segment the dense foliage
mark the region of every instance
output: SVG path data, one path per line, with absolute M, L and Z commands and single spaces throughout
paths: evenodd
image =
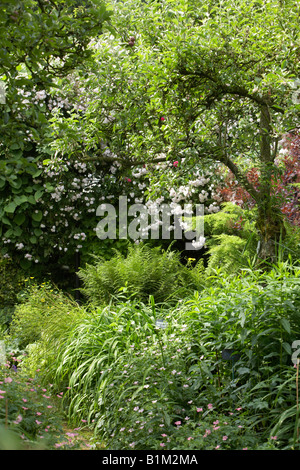
M 147 303 L 131 299 L 100 307 L 92 304 L 87 308 L 76 306 L 58 292 L 54 293 L 49 286 L 31 287 L 28 295 L 18 309 L 12 327 L 12 336 L 21 343 L 28 353 L 23 366 L 31 376 L 37 368 L 42 383 L 52 383 L 54 391 L 63 391 L 63 402 L 71 423 L 75 426 L 86 420 L 94 430 L 95 442 L 103 443 L 111 449 L 133 448 L 138 449 L 236 449 L 298 448 L 297 429 L 296 377 L 298 373 L 292 363 L 293 342 L 299 338 L 299 268 L 283 263 L 268 273 L 245 271 L 239 275 L 229 276 L 220 272 L 204 276 L 205 282 L 202 291 L 190 294 L 172 306 L 168 304 L 156 305 L 152 296 Z M 43 308 L 35 308 L 38 299 L 42 300 Z M 39 335 L 34 332 L 37 324 L 39 324 Z
M 56 449 L 87 448 L 113 450 L 299 450 L 300 240 L 299 184 L 300 180 L 299 98 L 299 3 L 293 0 L 210 1 L 164 0 L 155 1 L 4 0 L 0 14 L 0 125 L 2 138 L 0 152 L 0 449 Z M 187 250 L 184 240 L 202 222 L 205 231 Z M 137 213 L 142 213 L 133 236 L 128 227 Z M 115 231 L 100 231 L 114 217 Z M 176 223 L 183 232 L 183 238 L 176 238 Z M 166 219 L 159 219 L 164 206 Z M 203 204 L 203 214 L 195 211 Z

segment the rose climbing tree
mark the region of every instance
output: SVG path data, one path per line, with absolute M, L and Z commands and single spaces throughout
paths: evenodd
M 100 39 L 95 53 L 97 58 L 93 82 L 101 96 L 90 100 L 85 116 L 81 121 L 80 134 L 84 133 L 86 138 L 85 158 L 102 160 L 103 154 L 97 143 L 101 138 L 108 142 L 110 151 L 128 167 L 165 161 L 178 162 L 179 166 L 184 165 L 186 178 L 190 178 L 195 166 L 220 168 L 231 173 L 239 184 L 254 201 L 256 208 L 256 228 L 260 236 L 259 260 L 274 260 L 277 242 L 285 237 L 284 216 L 273 184 L 281 170 L 275 161 L 285 134 L 296 131 L 299 126 L 299 60 L 300 52 L 299 29 L 299 3 L 295 1 L 262 0 L 229 2 L 211 2 L 177 0 L 171 2 L 166 0 L 157 2 L 126 2 L 125 6 L 112 2 L 118 13 L 113 22 L 115 32 Z M 56 127 L 57 132 L 56 145 L 65 151 L 70 137 L 76 149 L 76 142 L 82 141 L 76 134 L 78 116 L 73 116 L 67 124 L 67 132 L 59 134 L 59 123 Z M 165 175 L 157 172 L 157 183 L 162 187 L 165 183 Z M 249 169 L 256 169 L 257 181 L 250 176 Z M 88 155 L 88 151 L 93 148 L 93 155 Z

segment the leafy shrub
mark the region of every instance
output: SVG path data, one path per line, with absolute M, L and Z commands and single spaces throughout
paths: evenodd
M 47 328 L 51 329 L 51 337 L 54 337 L 66 328 L 71 327 L 73 318 L 82 313 L 82 311 L 76 302 L 69 296 L 54 288 L 50 283 L 45 282 L 41 285 L 31 284 L 23 295 L 22 302 L 16 306 L 10 326 L 10 339 L 17 339 L 20 348 L 24 348 L 29 344 L 34 343 L 40 340 L 42 333 L 46 334 Z
M 18 300 L 18 296 L 19 292 L 23 289 L 24 285 L 24 278 L 22 274 L 18 268 L 8 259 L 0 258 L 0 276 L 1 280 L 0 289 L 0 325 L 8 326 L 11 320 L 14 311 L 14 307 Z
M 182 296 L 187 295 L 190 290 L 198 289 L 201 285 L 197 276 L 196 268 L 189 269 L 180 263 L 180 257 L 179 253 L 169 250 L 163 251 L 158 247 L 149 247 L 147 244 L 141 245 L 129 245 L 127 257 L 117 252 L 109 261 L 100 258 L 96 259 L 95 265 L 87 265 L 85 269 L 80 269 L 79 276 L 83 280 L 84 286 L 82 290 L 86 295 L 91 303 L 98 305 L 108 303 L 122 292 L 128 298 L 135 298 L 143 302 L 147 302 L 151 294 L 154 298 L 156 303 L 167 301 L 175 301 Z
M 235 204 L 231 203 L 224 203 L 221 210 L 217 213 L 209 214 L 204 216 L 204 228 L 208 250 L 208 265 L 206 271 L 210 275 L 214 269 L 218 269 L 222 268 L 223 272 L 230 273 L 236 272 L 243 268 L 248 267 L 250 262 L 254 259 L 255 256 L 258 239 L 254 225 L 254 211 L 246 210 Z
M 231 273 L 238 272 L 245 268 L 255 265 L 257 256 L 257 250 L 259 239 L 255 225 L 256 209 L 245 209 L 236 204 L 227 202 L 222 204 L 222 208 L 219 212 L 205 215 L 204 218 L 204 229 L 206 241 L 208 260 L 206 271 L 208 275 L 212 274 L 214 270 L 220 269 L 225 273 Z M 286 234 L 285 238 L 279 241 L 276 247 L 277 257 L 280 262 L 290 260 L 294 263 L 299 261 L 300 235 L 299 227 L 294 227 L 287 221 L 284 222 Z
M 298 422 L 296 404 L 296 372 L 291 360 L 291 343 L 300 337 L 299 314 L 300 269 L 283 263 L 273 267 L 270 273 L 245 271 L 232 277 L 218 272 L 208 278 L 206 288 L 174 305 L 156 305 L 153 298 L 146 304 L 133 299 L 87 310 L 80 307 L 80 312 L 73 315 L 72 326 L 61 328 L 57 334 L 50 321 L 44 328 L 39 341 L 34 346 L 27 359 L 40 366 L 44 384 L 51 382 L 55 390 L 66 389 L 63 402 L 71 422 L 78 425 L 83 419 L 94 427 L 96 438 L 112 449 L 175 449 L 182 448 L 241 449 L 246 447 L 252 449 L 299 448 L 295 434 Z M 225 349 L 238 353 L 237 361 L 226 360 L 221 356 Z M 163 328 L 156 322 L 164 319 Z

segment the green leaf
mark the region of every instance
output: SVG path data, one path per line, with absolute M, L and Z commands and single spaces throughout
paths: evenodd
M 19 237 L 22 235 L 23 231 L 20 227 L 14 227 L 13 232 L 14 236 Z
M 27 259 L 21 259 L 20 261 L 20 265 L 22 269 L 26 270 L 30 268 L 31 266 L 31 262 Z
M 32 215 L 32 219 L 37 222 L 40 222 L 42 220 L 42 216 L 43 216 L 41 211 L 36 211 L 38 212 L 34 212 Z
M 10 220 L 6 217 L 5 216 L 1 218 L 3 219 L 1 219 L 4 224 L 12 226 L 10 225 L 12 225 Z
M 285 342 L 282 345 L 285 351 L 290 355 L 292 354 L 292 352 L 291 345 L 289 343 Z
M 285 318 L 281 318 L 280 321 L 281 324 L 285 330 L 286 331 L 290 334 L 291 332 L 290 325 L 289 321 Z
M 10 213 L 14 213 L 15 209 L 16 209 L 16 205 L 15 202 L 10 202 L 9 204 L 4 207 L 4 211 Z
M 44 193 L 44 191 L 45 190 L 41 189 L 37 191 L 36 192 L 34 196 L 35 200 L 37 201 L 41 198 Z
M 20 213 L 16 215 L 13 220 L 14 220 L 14 222 L 18 225 L 22 225 L 26 219 L 26 217 L 24 213 Z

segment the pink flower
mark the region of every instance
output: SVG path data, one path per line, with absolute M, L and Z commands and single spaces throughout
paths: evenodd
M 66 432 L 66 435 L 72 438 L 73 437 L 77 436 L 78 434 L 79 433 L 74 433 Z
M 21 415 L 18 415 L 18 416 L 14 422 L 16 424 L 20 423 L 23 419 Z
M 5 383 L 11 383 L 13 379 L 9 377 L 6 377 L 4 380 Z
M 228 439 L 228 436 L 223 436 L 222 440 L 225 441 Z
M 277 436 L 271 436 L 270 439 L 275 440 L 277 440 Z
M 187 439 L 188 441 L 193 439 L 193 437 L 188 437 Z
M 165 121 L 165 118 L 163 117 L 160 118 L 161 121 Z
M 160 443 L 160 446 L 163 447 L 165 446 L 165 443 Z
M 6 391 L 2 390 L 0 390 L 0 395 L 2 393 L 6 393 Z
M 208 409 L 213 409 L 213 405 L 211 403 L 209 404 L 208 405 Z
M 55 443 L 55 447 L 58 448 L 63 446 L 69 443 L 67 442 L 63 442 L 59 443 Z
M 181 425 L 181 421 L 177 421 L 173 424 L 177 425 Z
M 203 410 L 203 408 L 197 408 L 197 410 L 196 408 L 197 412 L 202 412 Z
M 35 421 L 37 425 L 41 424 L 41 422 L 37 420 L 35 420 Z
M 174 161 L 176 162 L 173 162 L 173 166 L 176 167 L 177 167 L 179 162 L 178 161 Z

